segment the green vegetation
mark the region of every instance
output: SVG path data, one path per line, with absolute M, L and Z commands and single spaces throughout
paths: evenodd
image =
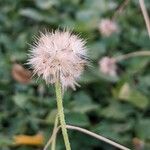
M 140 145 L 145 150 L 150 150 L 150 61 L 150 57 L 146 56 L 127 59 L 118 63 L 118 78 L 103 75 L 99 70 L 98 62 L 104 56 L 117 56 L 135 51 L 150 50 L 150 40 L 147 33 L 144 20 L 137 0 L 130 1 L 124 8 L 122 12 L 116 15 L 115 20 L 119 27 L 119 33 L 114 34 L 109 37 L 103 37 L 100 33 L 98 29 L 99 22 L 104 18 L 112 18 L 117 9 L 123 2 L 123 0 L 31 0 L 0 0 L 0 150 L 33 150 L 42 149 L 44 145 L 37 148 L 37 146 L 29 146 L 25 145 L 15 146 L 12 142 L 14 136 L 19 134 L 32 135 L 42 132 L 46 142 L 52 133 L 56 112 L 56 104 L 54 86 L 46 86 L 45 82 L 40 79 L 33 78 L 31 82 L 25 84 L 26 80 L 21 83 L 15 78 L 12 70 L 15 63 L 21 64 L 26 68 L 30 68 L 26 63 L 28 50 L 33 41 L 34 35 L 38 35 L 39 31 L 68 28 L 72 30 L 83 38 L 87 40 L 87 45 L 91 61 L 90 65 L 83 74 L 79 82 L 82 87 L 77 87 L 77 91 L 68 90 L 65 94 L 63 98 L 67 123 L 73 125 L 82 127 L 111 139 L 132 149 L 139 150 Z M 105 143 L 101 142 L 79 132 L 68 130 L 71 144 L 73 150 L 116 150 L 115 148 Z M 57 150 L 64 150 L 64 145 L 62 135 L 58 133 L 57 146 Z M 150 4 L 149 0 L 145 0 L 146 6 L 150 11 Z M 27 77 L 23 75 L 23 78 Z

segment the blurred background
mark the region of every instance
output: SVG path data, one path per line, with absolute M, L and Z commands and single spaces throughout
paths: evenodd
M 52 132 L 56 110 L 56 104 L 54 88 L 52 85 L 46 86 L 45 82 L 40 79 L 31 78 L 31 71 L 26 63 L 28 56 L 27 56 L 30 46 L 34 40 L 34 36 L 38 35 L 40 31 L 49 30 L 68 28 L 74 31 L 72 33 L 79 34 L 83 38 L 87 40 L 88 53 L 91 60 L 91 65 L 86 69 L 79 82 L 81 86 L 75 91 L 68 89 L 64 96 L 64 104 L 67 123 L 85 128 L 111 139 L 134 150 L 150 150 L 150 81 L 150 61 L 149 57 L 136 57 L 118 62 L 115 69 L 115 73 L 105 74 L 100 71 L 99 61 L 105 56 L 114 57 L 137 51 L 150 50 L 150 43 L 145 24 L 139 4 L 138 0 L 45 0 L 0 0 L 0 150 L 41 150 L 50 136 Z M 72 147 L 72 150 L 117 150 L 116 148 L 105 143 L 78 132 L 69 130 L 69 134 Z M 63 138 L 59 132 L 57 142 L 57 150 L 64 150 Z M 107 33 L 111 23 L 108 23 L 108 26 L 103 23 L 104 19 L 111 19 L 115 25 L 115 30 L 111 30 Z M 149 13 L 150 11 L 150 0 L 144 0 Z

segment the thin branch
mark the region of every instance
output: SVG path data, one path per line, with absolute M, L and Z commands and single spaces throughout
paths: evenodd
M 54 135 L 54 133 L 56 134 L 58 132 L 54 132 L 53 132 L 52 136 L 50 138 L 43 149 L 43 150 L 47 150 L 51 143 L 52 143 Z
M 94 133 L 82 128 L 74 126 L 68 125 L 67 124 L 67 128 L 70 129 L 79 131 L 89 135 L 99 140 L 103 141 L 112 145 L 122 150 L 130 150 L 130 149 L 123 146 L 119 144 L 108 139 L 104 137 Z
M 132 57 L 143 56 L 150 56 L 150 51 L 135 51 L 137 52 L 133 52 L 123 55 L 122 55 L 115 57 L 116 62 L 124 60 Z
M 103 141 L 120 149 L 121 150 L 132 150 L 128 148 L 126 148 L 126 147 L 119 144 L 108 139 L 104 137 L 94 133 L 85 129 L 78 127 L 70 125 L 66 125 L 66 127 L 67 129 L 76 130 L 91 136 L 101 141 Z M 56 135 L 59 130 L 60 130 L 61 126 L 59 126 L 55 131 L 51 138 L 52 140 L 55 135 L 55 133 Z
M 126 7 L 130 0 L 124 0 L 124 1 L 115 12 L 112 18 L 113 21 L 119 14 L 120 16 L 123 11 L 125 7 Z
M 150 37 L 150 21 L 147 10 L 146 9 L 145 5 L 144 0 L 139 0 L 139 2 L 141 9 L 142 13 L 144 17 L 145 22 L 147 29 L 149 37 Z
M 56 144 L 57 134 L 54 134 L 52 144 L 51 146 L 51 150 L 55 150 L 56 146 Z M 56 115 L 54 129 L 54 133 L 55 133 L 56 130 L 58 125 L 58 115 Z
M 46 144 L 43 150 L 47 150 L 50 145 L 53 141 L 54 140 L 55 140 L 57 133 L 60 128 L 61 127 L 57 127 L 58 125 L 58 115 L 56 115 L 54 128 L 53 131 L 52 135 Z M 53 144 L 55 144 L 54 142 Z

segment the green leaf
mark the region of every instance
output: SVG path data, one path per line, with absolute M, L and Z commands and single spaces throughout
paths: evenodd
M 22 107 L 20 108 L 25 108 L 25 105 L 28 99 L 28 96 L 24 94 L 21 94 L 17 93 L 17 94 L 13 96 L 13 100 L 17 106 Z
M 76 93 L 74 97 L 75 100 L 79 101 L 83 101 L 84 103 L 87 102 L 85 103 L 90 103 L 92 100 L 90 96 L 89 97 L 88 93 L 86 93 L 83 91 Z
M 140 92 L 135 89 L 131 88 L 129 84 L 127 83 L 125 83 L 120 89 L 119 93 L 118 94 L 118 98 L 126 101 L 131 103 L 135 106 L 139 108 L 143 109 L 147 107 L 149 103 L 148 98 Z
M 43 21 L 44 18 L 42 14 L 36 10 L 32 8 L 24 8 L 26 9 L 21 9 L 19 12 L 20 15 L 24 16 L 37 21 Z
M 135 128 L 137 136 L 138 137 L 141 139 L 146 140 L 150 140 L 150 120 L 148 119 L 143 119 L 139 120 L 136 124 L 136 128 Z
M 12 146 L 13 145 L 13 141 L 14 140 L 10 139 L 10 137 L 6 137 L 5 135 L 0 135 L 0 147 Z
M 112 140 L 115 140 L 117 142 L 126 144 L 124 143 L 127 142 L 129 138 L 129 135 L 125 134 L 124 133 L 130 130 L 132 126 L 132 122 L 124 123 L 115 123 L 107 121 L 101 121 L 100 123 L 96 125 L 93 129 L 94 132 L 98 133 L 98 134 L 108 138 Z
M 70 113 L 66 113 L 66 118 L 65 116 L 67 124 L 69 124 L 79 126 L 88 126 L 89 125 L 89 121 L 87 116 L 86 115 L 81 113 L 69 112 Z
M 98 105 L 91 103 L 85 103 L 85 101 L 81 101 L 83 100 L 79 101 L 74 101 L 69 105 L 71 105 L 71 109 L 73 112 L 86 113 L 91 111 L 96 110 L 98 109 Z
M 80 83 L 84 84 L 88 84 L 96 82 L 99 80 L 98 76 L 95 76 L 92 71 L 88 70 L 87 69 L 81 77 L 79 81 L 80 81 Z
M 47 120 L 45 121 L 51 124 L 54 124 L 57 113 L 57 109 L 53 109 L 53 111 L 52 109 L 48 115 L 47 115 L 45 120 Z
M 56 0 L 41 0 L 43 1 L 39 0 L 37 0 L 35 1 L 37 6 L 42 9 L 45 10 L 47 10 L 58 4 L 58 1 Z
M 149 57 L 143 57 L 145 56 L 141 57 L 140 57 L 129 59 L 130 64 L 128 66 L 127 71 L 129 74 L 133 74 L 143 71 L 146 66 L 148 65 L 149 61 Z
M 133 109 L 130 107 L 126 105 L 122 105 L 118 103 L 112 102 L 111 103 L 111 104 L 105 108 L 101 108 L 100 113 L 101 115 L 107 118 L 122 120 L 125 120 L 128 116 L 129 115 L 133 112 Z
M 81 23 L 79 24 L 84 25 L 84 27 L 88 30 L 96 29 L 98 25 L 99 21 L 98 19 L 99 15 L 98 12 L 97 12 L 93 10 L 85 9 L 86 10 L 81 9 L 83 10 L 77 11 L 76 15 L 77 23 Z
M 93 1 L 89 0 L 86 0 L 85 7 L 86 5 L 87 9 L 92 9 L 96 11 L 100 11 L 98 12 L 103 13 L 107 11 L 116 7 L 116 3 L 112 1 L 109 1 L 109 4 L 107 1 L 103 0 L 99 1 L 100 0 L 91 0 Z
M 99 42 L 94 42 L 88 46 L 89 50 L 90 59 L 95 60 L 99 59 L 101 55 L 102 56 L 106 51 L 106 47 L 105 43 Z

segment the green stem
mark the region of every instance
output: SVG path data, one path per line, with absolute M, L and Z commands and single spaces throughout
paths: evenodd
M 55 122 L 52 135 L 51 136 L 45 146 L 43 150 L 47 150 L 51 143 L 52 143 L 51 149 L 54 150 L 55 150 L 56 138 L 57 134 L 55 133 L 57 133 L 58 123 L 58 115 L 56 115 Z
M 55 150 L 56 148 L 56 140 L 57 134 L 54 134 L 56 132 L 58 124 L 58 115 L 56 115 L 55 123 L 54 126 L 53 135 L 52 134 L 53 138 L 52 145 L 51 146 L 51 150 Z
M 66 149 L 67 150 L 71 150 L 71 149 L 68 136 L 67 132 L 65 119 L 63 107 L 62 96 L 61 85 L 59 81 L 58 80 L 55 84 L 56 92 L 57 105 L 58 109 L 58 113 L 61 126 L 63 136 Z

